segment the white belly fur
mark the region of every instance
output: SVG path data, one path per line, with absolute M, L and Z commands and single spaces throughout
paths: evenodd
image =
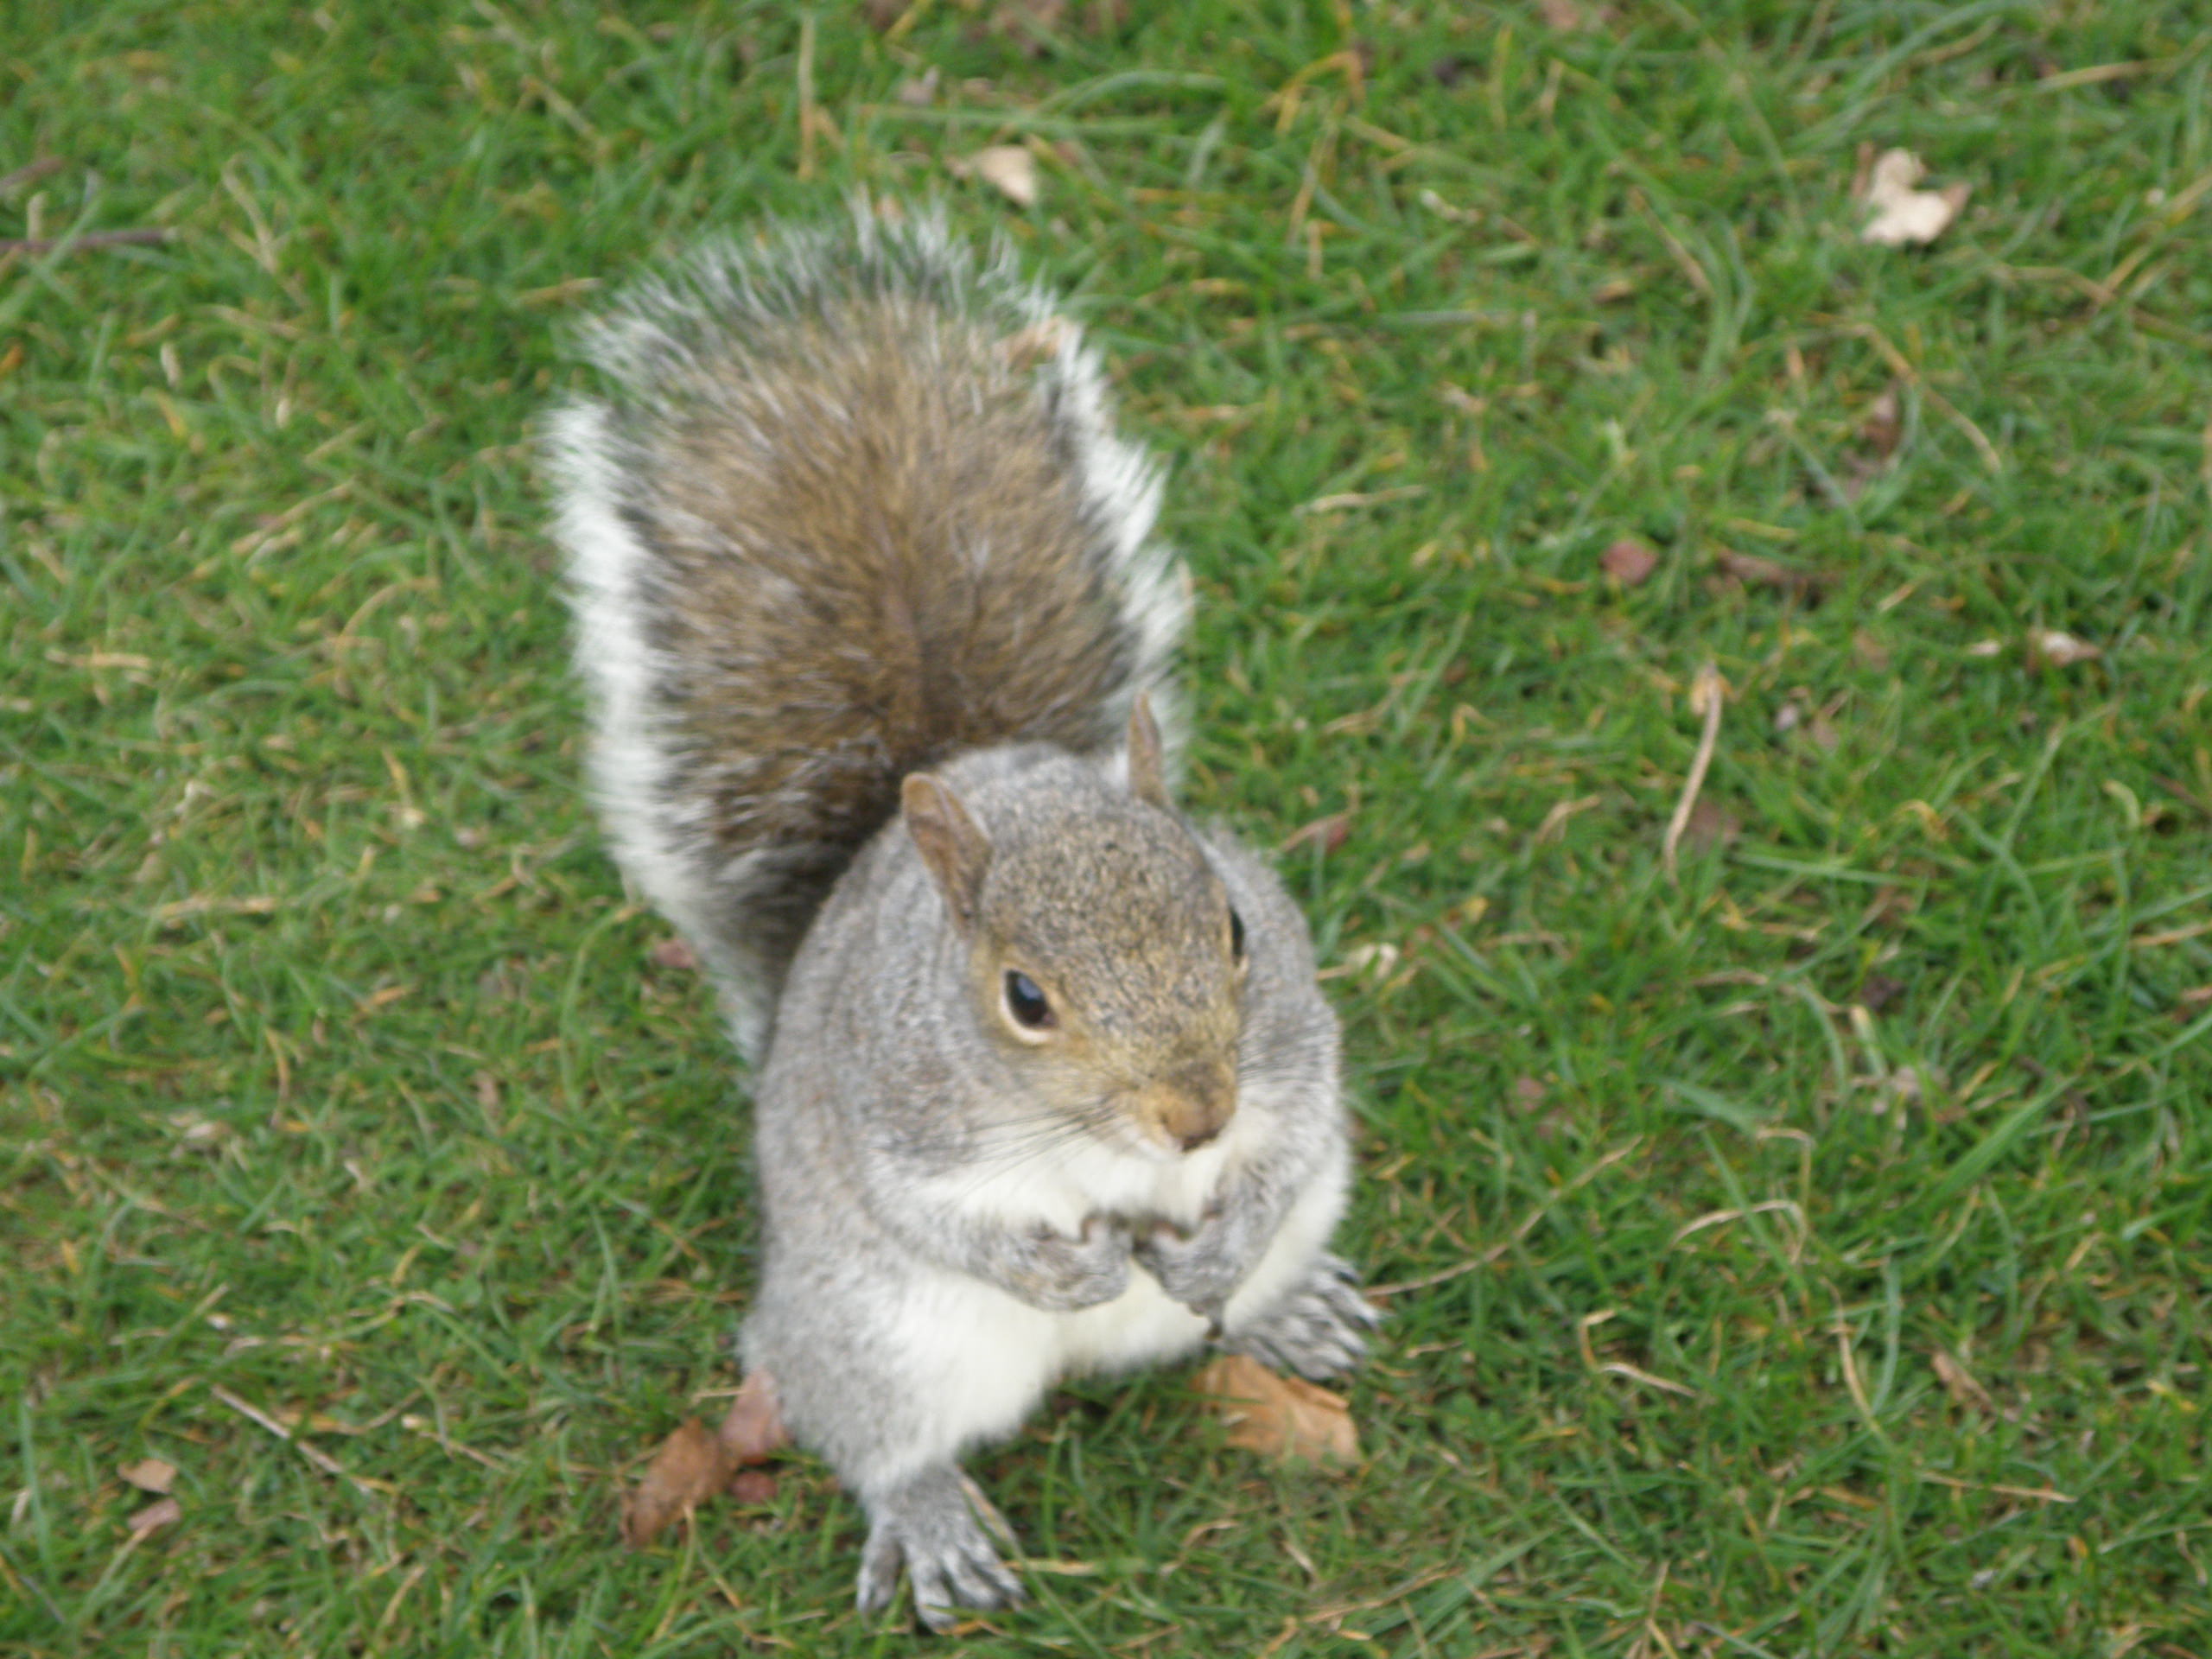
M 911 1469 L 957 1457 L 969 1447 L 1010 1435 L 1055 1382 L 1070 1374 L 1122 1370 L 1190 1354 L 1204 1344 L 1208 1327 L 1205 1319 L 1170 1300 L 1148 1274 L 1135 1269 L 1128 1289 L 1111 1303 L 1059 1314 L 1035 1308 L 981 1281 L 950 1271 L 930 1272 L 918 1281 L 899 1314 L 894 1340 L 908 1367 L 915 1400 L 932 1402 L 933 1432 L 911 1448 Z M 1230 1302 L 1224 1325 L 1232 1332 L 1293 1287 L 1323 1249 L 1340 1215 L 1344 1196 L 1341 1182 L 1324 1179 L 1303 1193 L 1288 1211 L 1268 1247 Z M 1193 1198 L 1186 1215 L 1194 1220 L 1199 1204 Z

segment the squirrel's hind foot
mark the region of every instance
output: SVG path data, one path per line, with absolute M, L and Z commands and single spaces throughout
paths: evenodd
M 1358 1289 L 1357 1269 L 1341 1258 L 1325 1253 L 1316 1260 L 1306 1278 L 1251 1324 L 1233 1332 L 1220 1344 L 1229 1351 L 1245 1354 L 1279 1370 L 1288 1370 L 1318 1382 L 1341 1376 L 1355 1368 L 1366 1351 L 1368 1334 L 1380 1323 L 1381 1314 Z
M 856 1602 L 862 1612 L 878 1612 L 891 1605 L 902 1568 L 912 1581 L 916 1612 L 928 1629 L 942 1633 L 954 1628 L 956 1607 L 981 1610 L 1017 1605 L 1027 1598 L 1019 1580 L 998 1556 L 993 1537 L 1014 1548 L 1014 1533 L 994 1505 L 960 1470 L 948 1463 L 925 1470 L 889 1491 L 867 1498 L 871 1526 L 858 1580 Z

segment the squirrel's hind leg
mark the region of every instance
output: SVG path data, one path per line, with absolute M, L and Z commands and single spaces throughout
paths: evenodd
M 861 1493 L 871 1524 L 857 1586 L 857 1604 L 863 1611 L 876 1612 L 891 1605 L 902 1567 L 912 1582 L 916 1611 L 930 1630 L 942 1632 L 953 1628 L 955 1607 L 987 1609 L 1019 1604 L 1026 1596 L 1019 1580 L 1000 1558 L 992 1541 L 995 1535 L 1010 1550 L 1015 1547 L 1012 1529 L 982 1492 L 957 1466 L 948 1462 L 926 1467 L 887 1489 Z
M 1325 1252 L 1316 1257 L 1306 1276 L 1252 1321 L 1231 1332 L 1221 1344 L 1230 1351 L 1246 1354 L 1272 1367 L 1320 1382 L 1342 1376 L 1352 1370 L 1366 1351 L 1368 1333 L 1380 1322 L 1380 1315 L 1358 1288 L 1357 1270 L 1343 1259 Z

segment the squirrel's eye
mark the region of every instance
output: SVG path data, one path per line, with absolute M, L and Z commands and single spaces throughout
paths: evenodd
M 1042 990 L 1026 975 L 1016 970 L 1007 970 L 1004 979 L 1004 996 L 1008 1012 L 1019 1025 L 1033 1030 L 1047 1028 L 1054 1022 L 1053 1012 Z
M 1244 925 L 1237 911 L 1232 906 L 1230 911 L 1230 938 L 1233 959 L 1242 962 L 1246 954 L 1246 938 Z

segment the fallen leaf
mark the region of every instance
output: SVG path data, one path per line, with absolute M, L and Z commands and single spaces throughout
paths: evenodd
M 730 1480 L 728 1490 L 729 1497 L 738 1504 L 756 1507 L 772 1503 L 779 1487 L 777 1475 L 768 1471 L 756 1468 L 740 1471 Z
M 1877 156 L 1868 174 L 1863 200 L 1873 214 L 1860 233 L 1862 241 L 1891 247 L 1932 242 L 1953 222 L 1970 194 L 1971 186 L 1955 183 L 1934 193 L 1916 188 L 1926 174 L 1925 165 L 1911 151 L 1894 148 Z
M 1833 579 L 1827 575 L 1790 567 L 1764 556 L 1721 549 L 1715 552 L 1715 561 L 1724 571 L 1747 583 L 1806 597 L 1816 597 Z
M 1742 831 L 1741 820 L 1712 800 L 1702 797 L 1694 804 L 1684 826 L 1681 844 L 1696 852 L 1729 846 L 1740 837 Z
M 1344 1398 L 1300 1378 L 1281 1376 L 1248 1357 L 1232 1354 L 1211 1362 L 1198 1373 L 1192 1384 L 1228 1425 L 1230 1444 L 1274 1459 L 1354 1464 L 1359 1459 L 1357 1433 Z
M 1040 188 L 1034 157 L 1026 147 L 1018 145 L 996 145 L 985 148 L 968 159 L 967 170 L 992 186 L 1018 207 L 1027 208 L 1036 204 Z
M 788 1433 L 782 1422 L 772 1378 L 764 1371 L 748 1373 L 718 1431 L 718 1440 L 734 1466 L 761 1462 L 790 1444 Z
M 161 1459 L 146 1458 L 118 1469 L 118 1473 L 124 1481 L 140 1491 L 157 1495 L 169 1494 L 178 1471 L 175 1465 Z
M 1351 818 L 1348 813 L 1338 813 L 1312 821 L 1295 830 L 1282 842 L 1279 850 L 1287 853 L 1309 843 L 1317 845 L 1324 854 L 1333 852 L 1344 844 L 1350 834 Z
M 1611 543 L 1604 550 L 1599 562 L 1604 570 L 1627 587 L 1639 586 L 1651 575 L 1658 563 L 1657 556 L 1649 547 L 1633 539 L 1623 538 Z
M 1880 1014 L 1900 998 L 1907 988 L 1904 982 L 1878 972 L 1869 973 L 1860 988 L 1859 1001 L 1872 1014 Z
M 656 966 L 676 970 L 696 970 L 698 963 L 695 954 L 686 941 L 679 937 L 671 937 L 655 944 L 649 952 L 651 960 Z
M 662 1444 L 642 1480 L 625 1504 L 622 1522 L 624 1539 L 633 1548 L 645 1548 L 677 1516 L 696 1507 L 727 1484 L 734 1467 L 720 1440 L 695 1418 L 687 1420 Z
M 133 1537 L 142 1537 L 167 1526 L 175 1524 L 182 1519 L 182 1510 L 174 1497 L 165 1497 L 139 1510 L 129 1517 L 127 1526 Z
M 2031 664 L 2037 666 L 2063 668 L 2102 657 L 2102 649 L 2062 631 L 2037 629 L 2031 632 L 2028 640 L 2028 654 Z

